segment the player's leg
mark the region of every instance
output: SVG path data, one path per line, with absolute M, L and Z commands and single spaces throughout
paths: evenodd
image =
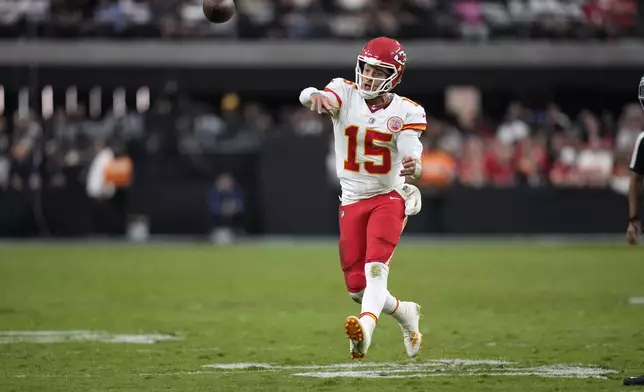
M 367 248 L 365 268 L 366 288 L 363 297 L 362 313 L 360 318 L 366 329 L 372 332 L 381 313 L 390 314 L 399 324 L 403 332 L 406 350 L 409 356 L 413 357 L 418 354 L 422 340 L 418 325 L 420 314 L 420 307 L 414 302 L 400 301 L 389 293 L 387 285 L 389 270 L 389 263 L 397 246 L 407 219 L 404 213 L 404 201 L 398 198 L 385 195 L 371 214 L 367 230 Z
M 359 319 L 364 334 L 371 337 L 381 313 L 391 296 L 387 288 L 387 280 L 389 271 L 388 263 L 399 240 L 404 222 L 404 201 L 399 197 L 390 198 L 386 196 L 375 197 L 376 205 L 371 212 L 367 226 L 367 247 L 365 265 L 365 272 L 366 286 L 362 301 L 361 313 Z
M 361 313 L 359 317 L 352 316 L 347 319 L 345 324 L 348 336 L 353 340 L 362 342 L 360 355 L 364 356 L 368 350 L 377 321 L 390 296 L 387 290 L 388 261 L 398 241 L 404 220 L 404 202 L 399 196 L 391 198 L 387 195 L 370 198 L 372 206 L 366 228 L 367 240 L 367 247 L 365 259 L 364 270 L 366 285 L 362 300 Z
M 359 202 L 346 206 L 341 206 L 339 212 L 339 219 L 340 237 L 338 246 L 341 268 L 344 274 L 346 288 L 353 300 L 359 303 L 366 284 L 364 273 L 364 266 L 366 251 L 366 226 L 369 218 L 368 211 L 363 204 L 363 202 Z
M 368 201 L 360 202 L 340 207 L 339 225 L 340 229 L 339 252 L 341 267 L 344 273 L 345 283 L 349 294 L 354 301 L 360 303 L 366 284 L 364 273 L 364 266 L 366 251 L 366 227 L 369 216 Z M 363 357 L 362 350 L 363 340 L 347 329 L 347 334 L 350 344 L 350 358 L 355 358 L 360 359 Z M 349 328 L 349 325 L 345 323 L 345 328 Z

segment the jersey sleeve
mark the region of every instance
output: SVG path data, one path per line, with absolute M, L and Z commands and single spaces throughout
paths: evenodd
M 336 99 L 338 104 L 338 108 L 342 110 L 343 102 L 348 102 L 349 93 L 354 87 L 354 83 L 345 79 L 341 78 L 333 78 L 330 82 L 324 89 L 325 92 L 333 95 Z
M 644 175 L 644 141 L 643 143 L 644 136 L 644 132 L 639 134 L 639 135 L 634 146 L 629 166 L 632 171 L 640 175 Z
M 406 130 L 414 131 L 418 132 L 419 135 L 427 129 L 427 125 L 426 114 L 424 108 L 420 105 L 408 99 L 404 98 L 409 107 L 409 109 L 406 114 L 402 131 L 408 131 Z

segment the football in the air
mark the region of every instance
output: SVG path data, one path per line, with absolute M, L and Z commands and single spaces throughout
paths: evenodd
M 231 19 L 235 12 L 235 5 L 233 0 L 203 0 L 203 12 L 207 19 L 213 23 L 225 23 Z

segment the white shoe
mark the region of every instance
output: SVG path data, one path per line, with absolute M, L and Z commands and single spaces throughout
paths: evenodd
M 371 333 L 362 324 L 359 318 L 350 315 L 345 321 L 345 331 L 350 343 L 350 358 L 355 359 L 362 360 L 367 352 L 371 342 Z
M 403 333 L 404 343 L 407 353 L 410 358 L 416 357 L 419 353 L 422 347 L 422 335 L 419 330 L 420 305 L 412 302 L 405 302 L 400 302 L 400 306 L 406 306 L 406 312 L 398 317 L 397 317 L 400 327 Z

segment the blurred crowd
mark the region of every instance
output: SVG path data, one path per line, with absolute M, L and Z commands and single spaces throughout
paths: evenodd
M 462 39 L 481 41 L 492 39 L 610 39 L 622 37 L 642 36 L 642 7 L 634 0 L 352 0 L 236 0 L 237 12 L 231 23 L 211 24 L 203 17 L 202 0 L 0 0 L 0 37 L 43 37 L 76 38 L 104 37 L 117 38 L 146 38 L 161 37 L 170 39 L 216 37 L 234 39 L 311 39 L 342 38 L 351 39 L 385 35 L 406 39 L 421 38 Z
M 0 189 L 36 189 L 42 186 L 64 187 L 70 182 L 81 184 L 86 182 L 89 168 L 99 152 L 106 148 L 112 150 L 115 156 L 129 156 L 135 161 L 135 168 L 144 170 L 138 180 L 149 181 L 173 178 L 209 178 L 216 172 L 203 157 L 215 154 L 241 154 L 257 151 L 261 144 L 262 134 L 273 123 L 270 115 L 256 103 L 246 103 L 243 107 L 237 94 L 226 94 L 218 107 L 193 101 L 177 100 L 176 96 L 160 97 L 150 109 L 141 110 L 126 107 L 123 111 L 111 109 L 97 116 L 85 103 L 56 106 L 52 113 L 45 116 L 32 109 L 15 110 L 11 113 L 0 114 Z
M 596 113 L 584 109 L 574 117 L 562 112 L 556 103 L 551 103 L 540 109 L 524 107 L 520 102 L 513 102 L 508 105 L 506 116 L 498 122 L 490 124 L 475 119 L 458 122 L 433 121 L 425 137 L 424 172 L 421 184 L 434 187 L 443 187 L 456 183 L 471 187 L 493 186 L 497 187 L 530 186 L 578 187 L 611 188 L 624 194 L 628 188 L 629 162 L 632 149 L 638 136 L 644 127 L 644 115 L 639 104 L 627 104 L 616 117 L 610 112 Z
M 327 166 L 330 180 L 336 181 L 332 143 L 331 122 L 305 108 L 289 105 L 266 107 L 267 101 L 245 100 L 233 92 L 223 96 L 214 106 L 201 102 L 160 98 L 147 111 L 128 110 L 118 115 L 112 111 L 93 119 L 82 103 L 71 112 L 58 108 L 46 120 L 34 112 L 17 111 L 0 117 L 0 188 L 39 187 L 43 181 L 50 186 L 64 186 L 69 180 L 83 182 L 87 169 L 98 152 L 107 145 L 118 154 L 132 156 L 136 167 L 146 167 L 142 179 L 196 176 L 200 178 L 212 178 L 216 172 L 204 157 L 215 154 L 233 156 L 257 152 L 268 137 L 328 137 L 329 143 Z M 427 188 L 438 189 L 452 186 L 483 187 L 543 186 L 612 188 L 623 193 L 627 188 L 630 153 L 644 125 L 644 113 L 638 104 L 627 104 L 617 113 L 582 110 L 578 113 L 564 113 L 554 101 L 541 107 L 526 107 L 520 101 L 509 102 L 504 118 L 491 118 L 484 113 L 472 115 L 428 115 L 429 127 L 421 139 L 425 147 L 423 160 L 424 172 L 421 184 Z

